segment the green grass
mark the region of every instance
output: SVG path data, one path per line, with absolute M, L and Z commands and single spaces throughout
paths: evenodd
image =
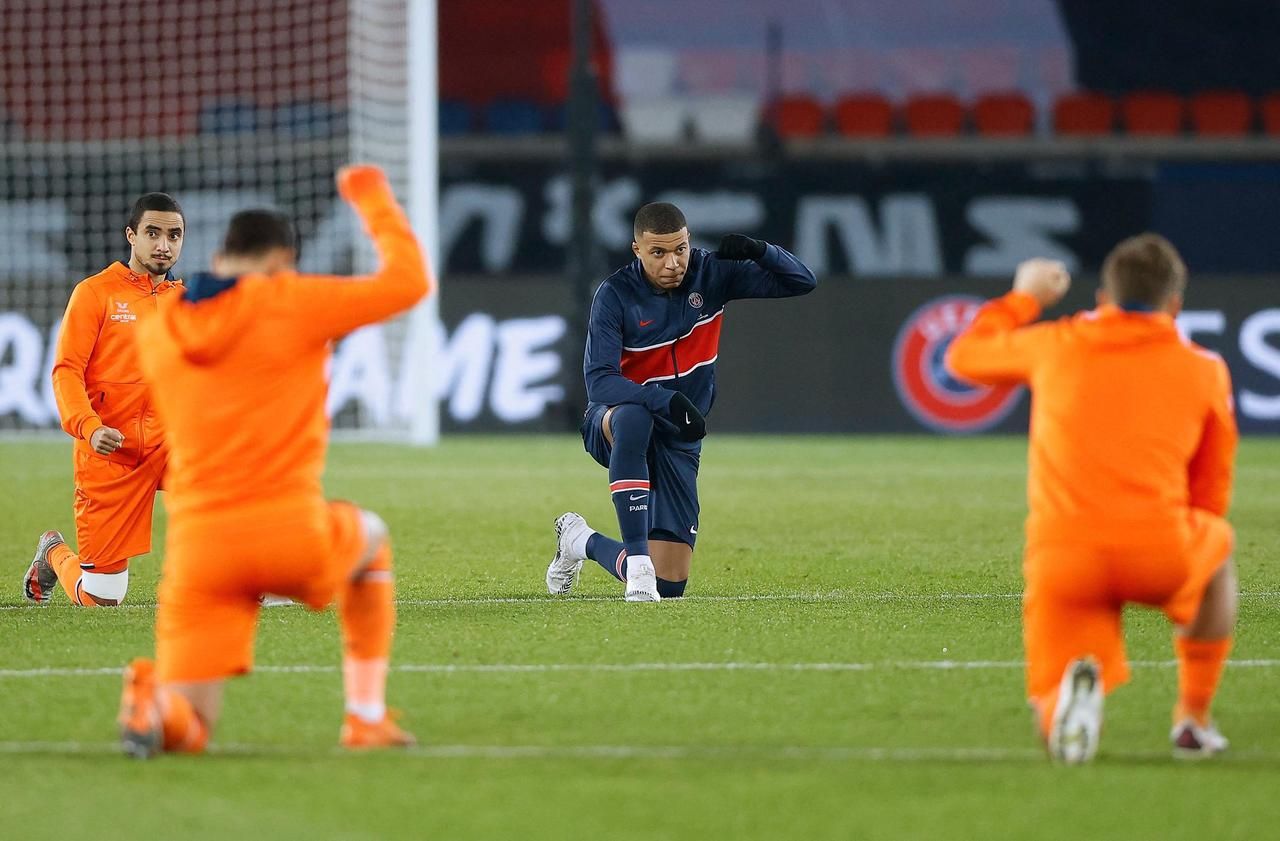
M 0 473 L 10 498 L 2 521 L 0 623 L 0 836 L 20 838 L 660 838 L 1249 838 L 1271 835 L 1280 781 L 1280 666 L 1263 664 L 1228 669 L 1216 709 L 1234 748 L 1221 761 L 1189 766 L 1167 758 L 1167 725 L 1175 683 L 1167 625 L 1158 615 L 1134 610 L 1126 619 L 1135 680 L 1110 698 L 1100 759 L 1089 768 L 1054 768 L 1040 755 L 1022 698 L 1018 599 L 1025 442 L 1016 439 L 714 438 L 706 446 L 701 484 L 704 507 L 689 599 L 654 605 L 624 605 L 617 584 L 589 561 L 574 599 L 545 598 L 541 576 L 553 547 L 552 518 L 570 508 L 612 533 L 606 476 L 570 437 L 455 439 L 427 452 L 372 445 L 338 445 L 331 454 L 327 491 L 382 513 L 395 535 L 400 605 L 395 661 L 410 668 L 392 674 L 389 697 L 424 744 L 413 754 L 345 756 L 334 749 L 342 703 L 334 616 L 285 607 L 263 612 L 257 651 L 259 673 L 231 684 L 213 755 L 132 763 L 113 752 L 118 677 L 105 671 L 151 649 L 159 551 L 134 563 L 129 604 L 117 611 L 72 609 L 60 593 L 50 608 L 20 607 L 19 580 L 42 529 L 72 531 L 69 446 L 63 442 L 0 443 Z M 1243 591 L 1235 660 L 1280 660 L 1280 441 L 1247 440 L 1242 447 L 1234 513 Z M 37 667 L 104 670 L 103 674 L 14 675 Z M 921 667 L 946 660 L 980 665 L 972 668 Z M 840 668 L 796 669 L 795 664 L 843 664 Z M 304 673 L 272 667 L 320 666 Z

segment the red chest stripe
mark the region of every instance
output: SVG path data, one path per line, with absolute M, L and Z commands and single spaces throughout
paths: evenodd
M 621 358 L 621 371 L 626 378 L 638 384 L 673 379 L 677 376 L 683 376 L 695 369 L 714 362 L 718 356 L 718 346 L 721 332 L 723 308 L 712 316 L 697 323 L 689 332 L 676 340 L 641 348 L 623 348 Z

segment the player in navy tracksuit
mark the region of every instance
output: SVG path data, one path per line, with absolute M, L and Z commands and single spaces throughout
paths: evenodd
M 814 290 L 817 281 L 810 270 L 783 248 L 736 234 L 725 236 L 715 254 L 691 247 L 684 214 L 671 203 L 652 203 L 642 207 L 635 218 L 633 251 L 638 258 L 609 277 L 597 290 L 591 309 L 584 368 L 589 404 L 581 429 L 587 453 L 609 469 L 610 487 L 622 538 L 620 542 L 592 530 L 578 513 L 565 513 L 555 521 L 559 546 L 545 577 L 551 594 L 566 594 L 573 585 L 587 556 L 625 584 L 627 601 L 655 601 L 684 594 L 698 531 L 699 507 L 696 484 L 705 419 L 715 400 L 715 365 L 726 303 L 734 299 L 794 297 Z

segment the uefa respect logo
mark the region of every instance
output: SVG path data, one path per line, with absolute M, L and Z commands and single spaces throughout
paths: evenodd
M 896 390 L 902 403 L 920 423 L 938 432 L 967 433 L 984 431 L 998 424 L 1011 412 L 1021 399 L 1023 388 L 1011 386 L 990 387 L 970 385 L 954 377 L 944 366 L 945 354 L 952 339 L 971 322 L 984 301 L 974 296 L 954 295 L 935 299 L 918 308 L 906 319 L 897 336 L 892 357 L 892 371 Z

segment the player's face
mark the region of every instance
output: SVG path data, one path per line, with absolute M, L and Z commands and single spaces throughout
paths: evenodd
M 643 232 L 633 243 L 633 251 L 641 260 L 647 279 L 660 289 L 669 290 L 678 287 L 682 282 L 688 266 L 690 248 L 687 228 L 682 228 L 677 232 L 665 234 L 657 234 L 650 232 Z
M 183 218 L 179 213 L 159 211 L 145 211 L 139 221 L 137 231 L 126 227 L 126 236 L 131 246 L 134 258 L 150 275 L 161 276 L 172 268 L 181 253 L 185 230 Z

